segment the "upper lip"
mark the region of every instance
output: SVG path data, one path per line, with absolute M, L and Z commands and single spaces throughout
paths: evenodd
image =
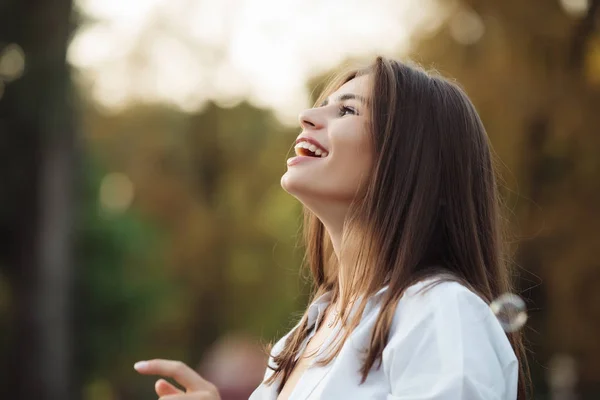
M 301 142 L 307 142 L 314 145 L 322 151 L 329 153 L 329 151 L 315 139 L 311 137 L 305 136 L 303 136 L 298 138 L 295 142 L 295 144 L 297 144 Z

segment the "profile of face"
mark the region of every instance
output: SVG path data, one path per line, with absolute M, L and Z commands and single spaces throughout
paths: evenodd
M 287 160 L 288 169 L 281 179 L 281 186 L 317 214 L 331 207 L 347 208 L 363 185 L 370 172 L 373 162 L 373 154 L 369 130 L 369 98 L 371 91 L 371 75 L 362 75 L 348 81 L 332 94 L 318 107 L 306 110 L 299 115 L 300 124 L 303 130 L 296 140 L 295 147 L 296 156 Z

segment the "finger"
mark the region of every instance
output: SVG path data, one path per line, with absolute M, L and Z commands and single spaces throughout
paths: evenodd
M 159 359 L 154 359 L 152 360 L 139 362 L 134 365 L 134 367 L 139 373 L 147 375 L 159 375 L 172 378 L 188 390 L 199 390 L 208 387 L 209 383 L 187 365 L 179 361 Z
M 159 379 L 155 384 L 155 390 L 158 396 L 164 396 L 178 394 L 183 394 L 184 392 L 180 390 L 165 380 L 163 379 Z

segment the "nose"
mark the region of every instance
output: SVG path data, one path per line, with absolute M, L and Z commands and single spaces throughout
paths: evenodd
M 317 109 L 313 109 L 309 109 L 305 110 L 299 114 L 299 120 L 300 126 L 304 129 L 321 129 L 324 125 L 322 118 L 319 117 Z

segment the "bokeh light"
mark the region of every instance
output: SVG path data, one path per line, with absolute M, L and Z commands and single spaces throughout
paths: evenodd
M 21 77 L 25 68 L 25 54 L 22 48 L 17 44 L 13 43 L 6 46 L 0 53 L 0 79 L 2 79 L 9 82 L 17 79 Z
M 465 8 L 455 14 L 450 21 L 449 27 L 452 38 L 462 45 L 470 45 L 475 43 L 481 39 L 485 31 L 485 26 L 480 16 L 475 11 Z
M 510 333 L 517 331 L 523 327 L 528 318 L 526 309 L 526 305 L 522 298 L 515 294 L 511 293 L 505 293 L 500 296 L 491 302 L 490 307 L 505 331 Z
M 100 202 L 103 209 L 112 212 L 122 212 L 128 209 L 132 204 L 134 197 L 134 187 L 132 182 L 128 176 L 122 173 L 109 173 L 103 179 L 100 188 Z
M 589 8 L 589 0 L 560 0 L 560 4 L 567 13 L 575 17 L 582 17 L 586 15 Z

